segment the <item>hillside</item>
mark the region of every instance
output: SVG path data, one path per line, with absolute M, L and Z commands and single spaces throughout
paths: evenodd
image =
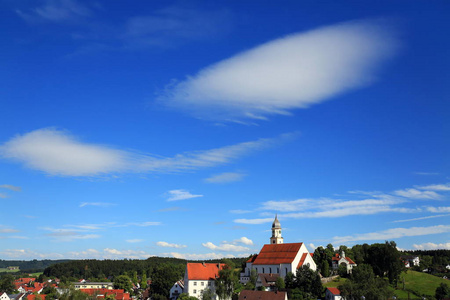
M 450 281 L 445 279 L 440 278 L 432 275 L 415 271 L 409 270 L 401 274 L 401 282 L 404 278 L 404 290 L 402 290 L 403 283 L 399 284 L 399 289 L 394 292 L 398 298 L 407 298 L 408 292 L 410 292 L 411 299 L 422 299 L 418 296 L 423 296 L 428 297 L 433 296 L 434 298 L 436 288 L 442 283 L 450 285 Z

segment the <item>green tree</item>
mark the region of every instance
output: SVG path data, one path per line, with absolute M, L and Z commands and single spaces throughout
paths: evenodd
M 329 265 L 327 260 L 323 260 L 321 266 L 321 272 L 322 276 L 327 277 L 330 275 L 329 269 Z
M 392 296 L 393 292 L 389 287 L 388 283 L 382 278 L 376 277 L 371 266 L 366 264 L 361 264 L 354 268 L 353 269 L 348 281 L 338 287 L 341 292 L 341 294 L 345 299 L 352 300 L 360 300 L 363 296 L 367 299 L 380 300 L 387 299 Z
M 120 275 L 114 278 L 114 288 L 117 289 L 122 289 L 130 293 L 132 290 L 132 283 L 128 275 Z
M 220 299 L 227 299 L 232 297 L 234 293 L 235 289 L 238 285 L 239 281 L 237 273 L 234 269 L 232 264 L 226 264 L 223 269 L 219 271 L 219 276 L 215 282 L 216 289 L 216 293 Z
M 14 292 L 15 291 L 14 278 L 12 275 L 8 274 L 7 275 L 3 275 L 0 279 L 0 291 L 7 292 L 5 293 L 10 294 Z
M 151 287 L 152 295 L 155 294 L 163 295 L 168 298 L 169 296 L 170 289 L 176 281 L 182 278 L 184 267 L 178 266 L 169 263 L 165 263 L 159 265 L 154 268 L 152 273 L 151 280 L 152 282 Z
M 201 296 L 201 300 L 213 300 L 215 295 L 214 296 L 214 292 L 211 289 L 207 288 L 205 289 L 204 289 Z
M 145 290 L 145 288 L 146 290 L 148 286 L 147 281 L 148 281 L 146 273 L 144 272 L 141 278 L 141 280 L 140 287 Z
M 292 272 L 288 272 L 285 277 L 284 279 L 285 283 L 285 287 L 288 289 L 294 289 L 295 287 L 295 282 L 294 284 L 295 278 L 295 277 L 293 273 Z
M 300 289 L 305 297 L 310 298 L 317 298 L 321 296 L 323 288 L 321 282 L 320 277 L 317 271 L 312 270 L 306 266 L 302 266 L 301 268 L 297 269 L 296 276 L 294 283 L 296 288 Z
M 368 253 L 368 262 L 372 267 L 375 274 L 381 277 L 387 275 L 390 283 L 397 283 L 401 272 L 404 270 L 404 266 L 400 258 L 400 253 L 397 249 L 395 241 L 390 242 L 386 241 L 385 244 L 373 244 L 369 246 Z
M 433 257 L 429 255 L 424 255 L 420 257 L 420 268 L 421 270 L 428 269 L 432 266 L 433 261 Z
M 178 300 L 198 300 L 198 298 L 191 296 L 190 296 L 186 293 L 182 293 L 178 298 Z M 161 298 L 165 300 L 167 299 L 165 298 Z
M 338 275 L 341 277 L 346 278 L 348 274 L 347 272 L 347 268 L 346 264 L 342 263 L 338 266 Z
M 450 289 L 448 285 L 444 283 L 441 283 L 439 287 L 437 287 L 435 293 L 435 297 L 437 300 L 441 300 L 446 298 L 450 298 Z
M 276 285 L 277 290 L 284 290 L 286 287 L 284 279 L 282 277 L 278 277 L 276 280 L 275 287 Z

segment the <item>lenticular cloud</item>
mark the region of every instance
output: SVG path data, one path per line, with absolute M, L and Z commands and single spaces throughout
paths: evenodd
M 165 92 L 159 97 L 166 105 L 191 112 L 199 116 L 225 120 L 230 119 L 234 120 L 248 118 L 263 119 L 272 114 L 288 114 L 291 109 L 306 108 L 314 104 L 322 102 L 349 90 L 365 86 L 373 82 L 376 70 L 382 62 L 394 54 L 396 47 L 396 42 L 391 30 L 372 21 L 359 21 L 326 27 L 303 33 L 293 34 L 267 43 L 210 66 L 200 71 L 196 75 L 167 87 Z

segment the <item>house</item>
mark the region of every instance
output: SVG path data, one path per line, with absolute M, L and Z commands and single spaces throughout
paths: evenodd
M 10 300 L 9 296 L 8 295 L 6 292 L 0 292 L 0 300 Z
M 118 300 L 130 300 L 131 298 L 129 293 L 127 293 L 122 289 L 113 289 L 104 288 L 100 289 L 80 289 L 80 291 L 91 296 L 96 296 L 97 299 L 101 299 L 106 297 L 104 296 L 114 295 L 115 299 Z
M 183 292 L 200 299 L 205 289 L 210 289 L 215 295 L 215 280 L 219 275 L 219 271 L 224 268 L 225 264 L 213 263 L 187 263 L 184 280 L 184 287 Z
M 343 250 L 340 256 L 337 252 L 333 258 L 332 256 L 332 269 L 337 271 L 340 265 L 345 265 L 347 270 L 347 274 L 348 274 L 352 273 L 352 269 L 358 265 L 353 261 L 353 260 L 348 257 L 345 256 L 345 252 Z
M 238 299 L 241 300 L 287 300 L 287 293 L 285 292 L 275 292 L 259 291 L 247 290 L 243 290 L 240 294 Z
M 258 274 L 258 277 L 255 286 L 257 288 L 264 287 L 266 291 L 275 291 L 276 282 L 277 278 L 281 277 L 278 275 L 280 274 L 260 273 L 262 274 Z
M 338 288 L 330 287 L 326 289 L 325 296 L 325 300 L 341 300 L 342 298 L 342 296 L 340 296 L 340 290 Z
M 21 293 L 17 294 L 12 294 L 8 295 L 10 299 L 11 300 L 22 300 L 25 295 L 24 293 Z
M 103 289 L 113 289 L 113 283 L 111 282 L 90 282 L 83 280 L 79 282 L 72 283 L 75 289 L 79 290 L 80 289 L 94 289 L 98 290 Z
M 405 256 L 401 256 L 400 258 L 404 263 L 406 268 L 409 268 L 415 266 L 419 266 L 420 264 L 420 258 L 417 256 L 412 255 L 409 255 Z
M 249 281 L 251 270 L 255 270 L 258 274 L 262 273 L 277 274 L 283 278 L 291 271 L 294 275 L 299 267 L 305 265 L 315 271 L 317 267 L 313 259 L 311 254 L 303 243 L 284 243 L 281 234 L 281 225 L 276 216 L 272 226 L 272 235 L 270 239 L 270 244 L 264 245 L 259 254 L 251 257 L 246 263 L 245 271 L 240 274 L 240 281 L 244 284 Z
M 182 292 L 183 294 L 184 286 L 184 282 L 183 280 L 179 280 L 174 284 L 170 290 L 170 294 L 169 298 L 170 300 L 174 300 L 178 299 L 179 296 Z

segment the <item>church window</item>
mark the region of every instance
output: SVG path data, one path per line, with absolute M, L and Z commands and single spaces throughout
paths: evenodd
M 279 268 L 277 268 L 277 273 L 279 273 Z
M 264 273 L 264 266 L 262 269 L 262 273 Z
M 273 269 L 269 268 L 269 273 L 272 273 L 272 270 Z

